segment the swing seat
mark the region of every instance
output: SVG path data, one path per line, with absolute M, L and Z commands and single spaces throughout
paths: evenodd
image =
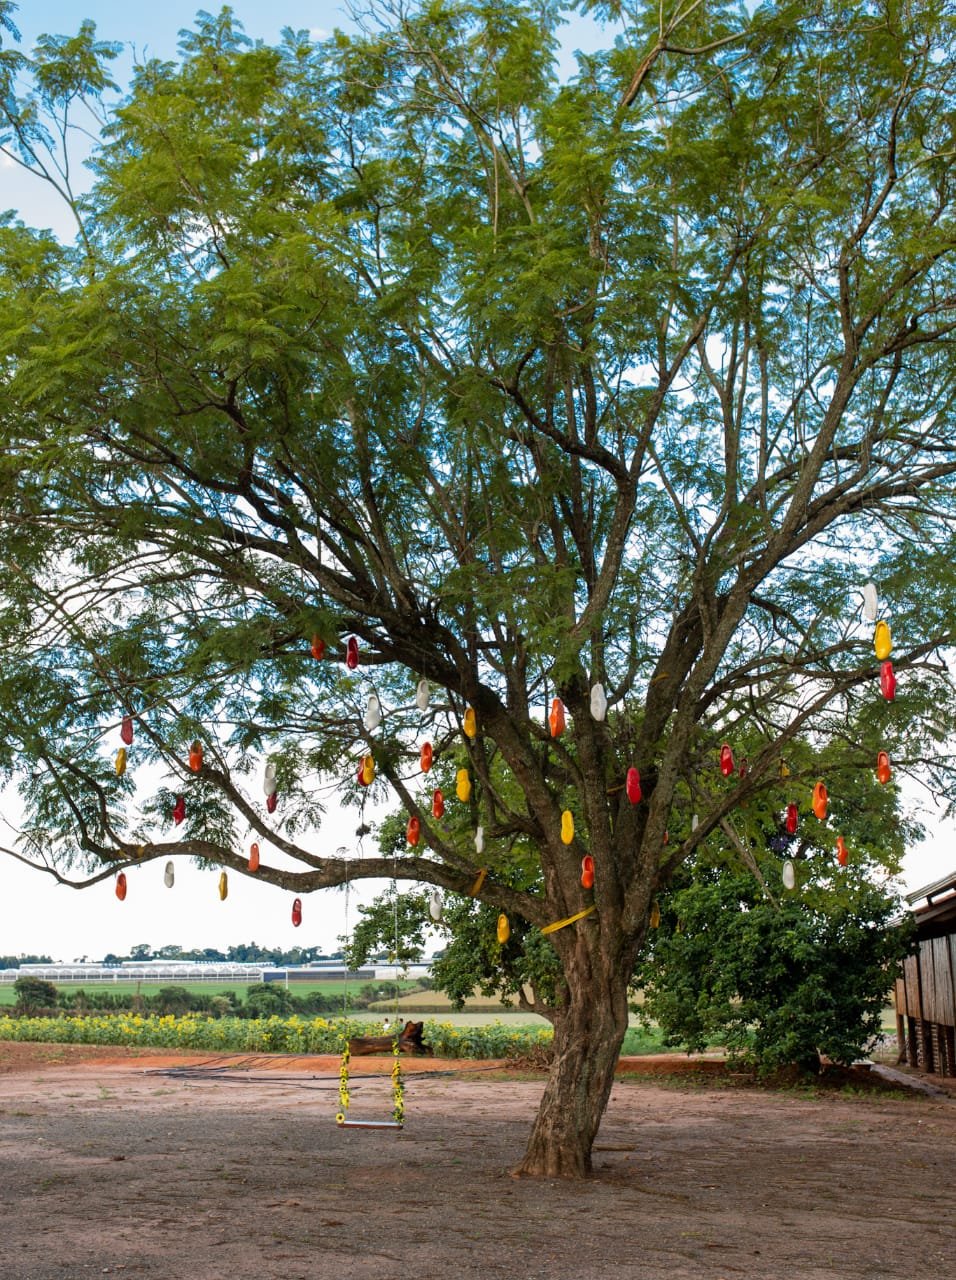
M 404 1126 L 404 1121 L 386 1120 L 368 1120 L 348 1118 L 337 1116 L 336 1120 L 339 1127 L 344 1128 L 387 1129 L 394 1129 L 401 1130 Z

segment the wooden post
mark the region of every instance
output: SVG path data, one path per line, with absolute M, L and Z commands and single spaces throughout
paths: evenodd
M 921 1069 L 927 1073 L 935 1073 L 935 1059 L 933 1039 L 933 1024 L 921 1018 L 919 1024 L 919 1030 Z
M 945 1044 L 945 1064 L 942 1069 L 944 1074 L 951 1076 L 956 1076 L 956 1028 L 945 1026 L 941 1028 Z

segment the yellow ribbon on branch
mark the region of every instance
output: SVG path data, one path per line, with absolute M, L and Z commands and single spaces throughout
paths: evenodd
M 541 929 L 541 934 L 548 934 L 554 932 L 578 921 L 586 917 L 596 910 L 596 904 L 592 905 L 566 918 L 551 923 Z
M 487 868 L 482 868 L 479 872 L 469 891 L 469 896 L 475 897 L 481 889 L 487 874 Z

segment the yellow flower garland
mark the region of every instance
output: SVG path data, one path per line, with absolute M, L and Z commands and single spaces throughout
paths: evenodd
M 392 1118 L 395 1123 L 401 1126 L 404 1122 L 404 1088 L 400 1060 L 399 1038 L 396 1034 L 393 1043 L 393 1063 L 391 1074 L 393 1105 Z M 345 1123 L 350 1104 L 349 1078 L 350 1058 L 350 1050 L 346 1039 L 340 1065 L 339 1082 L 339 1095 L 340 1109 L 336 1116 L 336 1122 L 341 1125 Z
M 349 1078 L 350 1050 L 346 1039 L 340 1066 L 339 1098 L 340 1104 L 340 1110 L 336 1117 L 337 1124 L 344 1124 L 350 1103 Z
M 398 1125 L 403 1125 L 404 1119 L 404 1092 L 400 1062 L 399 1039 L 396 1034 L 393 1045 L 393 1064 L 391 1073 L 393 1097 L 393 1105 L 392 1118 Z

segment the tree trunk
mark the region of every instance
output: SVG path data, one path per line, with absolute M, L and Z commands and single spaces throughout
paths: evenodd
M 524 1158 L 515 1173 L 522 1176 L 581 1178 L 591 1175 L 591 1152 L 611 1091 L 620 1049 L 628 1024 L 627 979 L 617 974 L 575 974 L 573 965 L 567 974 L 568 1001 L 555 1020 L 554 1059 Z

